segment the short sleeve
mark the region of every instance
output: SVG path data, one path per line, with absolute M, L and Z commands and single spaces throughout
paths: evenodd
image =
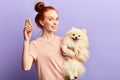
M 37 54 L 36 56 L 36 51 L 35 44 L 32 42 L 30 42 L 29 49 L 29 55 L 33 57 L 34 61 L 36 60 Z

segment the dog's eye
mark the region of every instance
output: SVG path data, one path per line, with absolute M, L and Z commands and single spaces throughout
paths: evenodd
M 75 36 L 75 34 L 72 35 Z
M 77 36 L 80 37 L 80 35 Z

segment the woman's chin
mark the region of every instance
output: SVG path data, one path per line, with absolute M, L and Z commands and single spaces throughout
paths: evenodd
M 51 32 L 56 32 L 56 30 L 55 30 Z
M 57 31 L 57 29 L 53 29 L 50 31 L 55 32 Z
M 51 31 L 48 31 L 52 33 L 53 31 L 53 33 L 57 31 L 55 30 L 50 30 Z

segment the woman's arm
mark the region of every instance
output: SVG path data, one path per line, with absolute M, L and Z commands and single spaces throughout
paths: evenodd
M 33 62 L 33 57 L 29 55 L 29 48 L 30 40 L 33 28 L 32 23 L 31 25 L 30 19 L 27 19 L 25 22 L 25 26 L 23 31 L 24 37 L 23 49 L 22 56 L 22 66 L 23 70 L 27 71 L 30 70 Z
M 66 44 L 64 44 L 60 47 L 62 47 L 62 50 L 63 56 L 68 57 L 72 59 L 75 58 L 75 54 L 72 49 L 68 48 Z
M 72 50 L 68 49 L 65 49 L 67 50 L 63 51 L 63 56 L 67 57 L 71 57 L 69 58 L 73 59 L 75 58 L 75 54 Z

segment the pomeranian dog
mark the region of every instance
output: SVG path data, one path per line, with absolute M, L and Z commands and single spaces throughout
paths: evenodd
M 88 60 L 89 56 L 88 45 L 89 45 L 87 33 L 86 29 L 81 29 L 74 27 L 72 27 L 65 35 L 63 38 L 62 44 L 61 47 L 63 54 L 63 55 L 66 59 L 63 65 L 64 75 L 65 76 L 69 78 L 69 80 L 73 80 L 77 79 L 77 78 L 82 76 L 86 70 L 83 64 L 84 62 Z M 71 57 L 72 55 L 72 59 Z

